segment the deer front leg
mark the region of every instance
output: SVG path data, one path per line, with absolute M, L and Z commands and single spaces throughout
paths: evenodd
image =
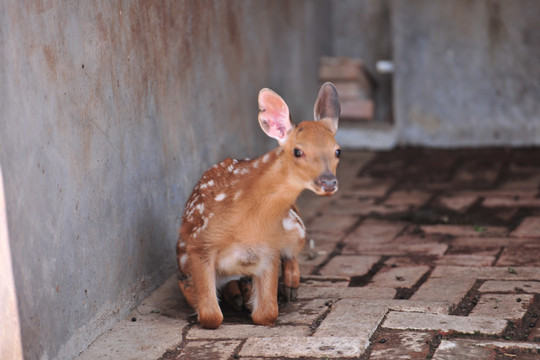
M 298 289 L 300 282 L 300 271 L 297 259 L 295 258 L 282 258 L 282 262 L 283 288 L 283 295 L 286 301 L 296 300 L 298 293 Z
M 271 263 L 267 269 L 261 273 L 253 276 L 253 291 L 252 304 L 253 308 L 252 317 L 253 322 L 258 325 L 273 325 L 278 316 L 278 308 L 277 297 L 278 289 L 279 267 L 280 262 L 278 256 L 274 259 L 272 259 Z
M 208 259 L 197 253 L 190 257 L 192 268 L 192 280 L 195 287 L 197 302 L 197 309 L 199 321 L 204 328 L 214 329 L 220 326 L 223 320 L 223 316 L 218 303 L 216 287 L 216 275 L 212 259 Z

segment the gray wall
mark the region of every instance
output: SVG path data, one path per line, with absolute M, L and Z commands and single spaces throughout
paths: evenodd
M 391 103 L 393 108 L 395 129 L 382 131 L 396 138 L 385 143 L 443 147 L 508 145 L 523 146 L 540 144 L 540 68 L 537 63 L 540 58 L 540 2 L 533 0 L 460 0 L 444 1 L 420 0 L 332 0 L 332 50 L 334 56 L 350 56 L 362 58 L 370 70 L 374 71 L 375 62 L 380 59 L 393 58 L 395 66 L 393 80 L 384 75 L 375 75 L 381 85 L 376 94 L 378 121 L 386 120 Z M 363 140 L 357 142 L 359 146 L 378 147 L 376 143 Z M 366 127 L 363 132 L 370 134 Z
M 392 79 L 390 75 L 377 73 L 375 67 L 377 61 L 392 59 L 391 14 L 391 4 L 389 0 L 332 0 L 332 55 L 360 58 L 376 81 L 377 85 L 374 92 L 374 99 L 376 104 L 375 113 L 376 122 L 391 122 L 392 91 Z
M 317 68 L 319 55 L 330 53 L 329 6 L 325 1 L 215 1 L 123 1 L 119 2 L 1 1 L 0 8 L 0 161 L 4 173 L 8 222 L 25 357 L 29 359 L 69 358 L 76 355 L 175 270 L 174 248 L 185 198 L 204 169 L 226 156 L 245 157 L 259 154 L 270 146 L 257 124 L 257 92 L 262 87 L 270 87 L 284 95 L 296 119 L 312 118 L 312 106 L 318 90 Z
M 396 69 L 394 86 L 396 119 L 400 130 L 399 139 L 402 143 L 436 146 L 540 145 L 540 17 L 540 2 L 532 0 L 503 1 L 461 0 L 448 1 L 410 0 L 406 1 L 392 1 L 393 52 Z

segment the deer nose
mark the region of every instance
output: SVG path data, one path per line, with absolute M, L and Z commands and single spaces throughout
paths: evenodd
M 326 173 L 321 175 L 317 178 L 315 182 L 317 186 L 318 186 L 324 191 L 330 193 L 332 193 L 336 191 L 338 186 L 338 181 L 335 175 L 330 173 Z

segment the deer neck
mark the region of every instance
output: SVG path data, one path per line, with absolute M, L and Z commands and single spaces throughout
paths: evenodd
M 257 210 L 264 213 L 267 218 L 271 218 L 282 217 L 284 212 L 287 212 L 294 204 L 303 189 L 293 182 L 290 174 L 289 165 L 281 148 L 277 148 L 256 159 L 258 160 L 261 167 L 260 172 L 253 180 L 252 189 L 256 189 L 253 193 L 254 199 L 258 209 Z

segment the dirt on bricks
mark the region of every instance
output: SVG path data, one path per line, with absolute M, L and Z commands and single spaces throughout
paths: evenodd
M 540 359 L 540 149 L 477 149 L 443 150 L 412 148 L 400 148 L 385 152 L 344 152 L 338 175 L 340 190 L 334 197 L 322 198 L 306 192 L 300 198 L 298 204 L 308 230 L 308 241 L 299 261 L 303 273 L 297 300 L 291 303 L 281 302 L 279 319 L 274 327 L 260 327 L 252 325 L 248 312 L 237 312 L 222 303 L 225 321 L 218 330 L 203 330 L 175 287 L 173 277 L 137 309 L 178 320 L 177 341 L 169 344 L 169 350 L 160 359 L 394 359 Z

